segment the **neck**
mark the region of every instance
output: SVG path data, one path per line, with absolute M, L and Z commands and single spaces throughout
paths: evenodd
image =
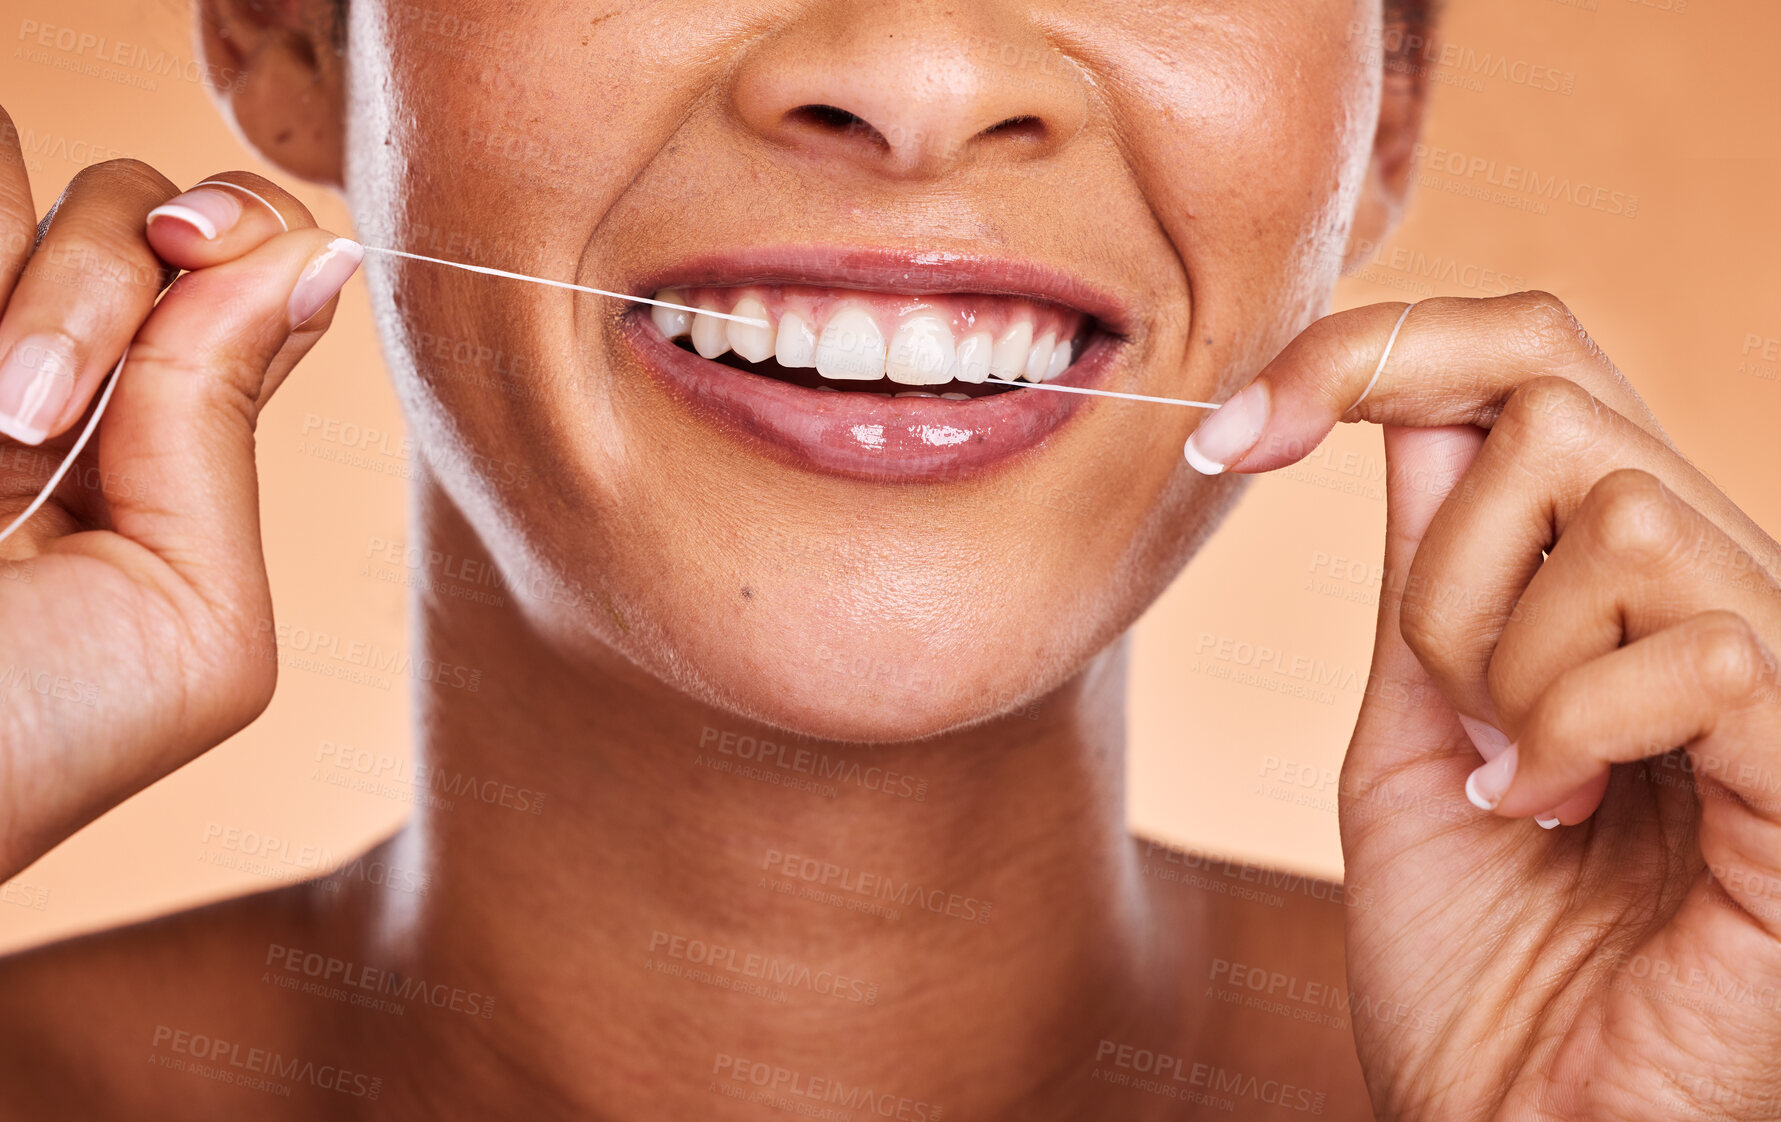
M 758 1117 L 759 1094 L 831 1108 L 863 1089 L 911 1117 L 995 1117 L 1047 1097 L 1047 1110 L 1064 1104 L 1046 1081 L 1090 1068 L 1097 1041 L 1150 1021 L 1141 976 L 1154 966 L 1149 917 L 1123 812 L 1124 642 L 1117 643 L 1034 710 L 919 743 L 869 746 L 809 740 L 737 719 L 664 686 L 617 660 L 568 659 L 527 623 L 508 590 L 499 606 L 421 594 L 421 647 L 429 660 L 481 670 L 478 689 L 424 683 L 418 706 L 418 761 L 461 798 L 418 810 L 392 848 L 430 878 L 424 897 L 385 896 L 374 929 L 413 973 L 495 998 L 494 1015 L 441 1027 L 428 1048 L 446 1048 L 502 1089 L 505 1114 L 517 1101 L 582 1117 Z M 421 547 L 456 558 L 487 556 L 456 510 L 435 495 L 420 506 Z

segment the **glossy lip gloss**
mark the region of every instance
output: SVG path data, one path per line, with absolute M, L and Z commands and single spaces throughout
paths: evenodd
M 1013 389 L 963 401 L 816 390 L 705 359 L 670 342 L 650 321 L 646 309 L 635 309 L 620 320 L 620 331 L 638 360 L 676 401 L 719 431 L 757 439 L 785 461 L 810 470 L 875 482 L 934 482 L 966 478 L 1038 446 L 1089 401 L 1087 395 Z M 965 296 L 975 293 L 1012 296 L 1061 305 L 1094 317 L 1097 327 L 1086 349 L 1054 383 L 1092 388 L 1104 381 L 1125 347 L 1126 308 L 1115 299 L 1072 276 L 1031 263 L 960 255 L 783 246 L 687 262 L 631 286 L 633 291 L 657 291 L 671 287 L 797 284 L 891 294 Z

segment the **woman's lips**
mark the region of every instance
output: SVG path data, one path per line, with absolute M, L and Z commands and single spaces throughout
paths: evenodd
M 1037 447 L 1088 402 L 1086 395 L 1027 388 L 995 392 L 992 385 L 969 385 L 970 398 L 890 397 L 860 390 L 811 388 L 811 383 L 875 388 L 889 383 L 852 381 L 863 374 L 779 369 L 770 355 L 754 367 L 796 377 L 780 378 L 708 359 L 670 341 L 667 335 L 688 327 L 641 306 L 621 318 L 621 332 L 643 366 L 675 401 L 716 431 L 756 442 L 784 461 L 806 469 L 876 482 L 932 482 L 965 478 Z M 1126 345 L 1127 308 L 1116 298 L 1068 274 L 1036 264 L 962 254 L 778 246 L 687 262 L 640 279 L 629 289 L 644 294 L 672 289 L 761 296 L 776 323 L 784 309 L 778 290 L 789 292 L 800 309 L 815 289 L 833 290 L 844 306 L 862 302 L 876 314 L 907 306 L 886 297 L 922 297 L 911 314 L 949 317 L 956 328 L 975 295 L 981 298 L 987 326 L 1012 316 L 1058 327 L 1087 324 L 1064 370 L 1039 374 L 1048 383 L 1091 388 L 1101 382 Z M 961 389 L 959 380 L 921 390 Z M 888 353 L 897 382 L 912 379 L 896 375 L 894 345 Z M 746 349 L 767 353 L 763 339 Z M 698 348 L 717 357 L 723 354 L 709 345 Z

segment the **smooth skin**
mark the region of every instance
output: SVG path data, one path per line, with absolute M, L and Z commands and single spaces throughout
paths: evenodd
M 330 3 L 206 0 L 200 23 L 211 60 L 247 77 L 221 101 L 245 136 L 291 173 L 342 186 L 368 239 L 393 245 L 411 228 L 478 234 L 505 267 L 616 285 L 682 254 L 804 237 L 1001 252 L 1069 268 L 1127 301 L 1135 320 L 1112 388 L 1220 399 L 1254 380 L 1268 412 L 1254 447 L 1209 479 L 1180 462 L 1191 418 L 1131 427 L 1129 407 L 1107 402 L 990 482 L 911 490 L 805 474 L 701 429 L 657 396 L 616 334 L 623 308 L 392 266 L 368 277 L 422 461 L 412 544 L 524 577 L 500 608 L 417 594 L 421 650 L 440 663 L 484 668 L 479 691 L 416 682 L 420 758 L 453 774 L 514 776 L 549 797 L 544 814 L 420 808 L 404 831 L 334 876 L 12 956 L 0 965 L 0 1117 L 379 1118 L 766 1118 L 745 1073 L 873 1087 L 879 1115 L 964 1119 L 1367 1118 L 1441 1120 L 1771 1118 L 1781 1097 L 1777 941 L 1777 545 L 1678 453 L 1630 386 L 1555 297 L 1541 294 L 1421 303 L 1359 410 L 1399 303 L 1320 317 L 1349 246 L 1377 243 L 1401 209 L 1423 91 L 1353 45 L 1382 16 L 1374 0 L 982 5 L 454 5 L 511 37 L 465 42 L 399 4 L 355 3 L 341 54 Z M 12 510 L 28 502 L 127 340 L 132 357 L 82 472 L 4 550 L 32 579 L 0 583 L 0 627 L 13 661 L 95 682 L 94 707 L 21 692 L 0 740 L 0 874 L 12 875 L 97 815 L 255 719 L 276 678 L 251 455 L 254 419 L 331 314 L 300 281 L 332 239 L 277 185 L 236 172 L 286 223 L 245 202 L 217 238 L 148 213 L 180 190 L 138 163 L 90 168 L 66 191 L 41 239 L 17 149 L 0 158 L 0 346 L 48 329 L 80 342 L 80 382 L 32 470 L 5 480 Z M 1274 907 L 1245 871 L 1129 837 L 1122 797 L 1125 630 L 1194 552 L 1252 475 L 1296 463 L 1341 420 L 1384 424 L 1390 481 L 1386 572 L 1371 681 L 1342 776 L 1343 887 L 1296 882 Z M 833 800 L 723 776 L 694 762 L 714 728 L 924 779 L 921 801 L 845 784 Z M 684 938 L 871 983 L 871 1003 L 794 986 L 784 1003 L 663 973 Z M 290 947 L 494 1001 L 410 1001 L 402 1016 L 281 987 Z M 894 921 L 781 893 L 788 855 L 941 890 Z M 416 332 L 474 338 L 533 359 L 539 393 L 519 398 L 439 368 L 407 342 Z M 1347 992 L 1325 1020 L 1223 1000 L 1236 969 Z M 193 1070 L 200 1061 L 237 1077 L 270 1054 L 295 1061 L 274 1095 Z M 1006 498 L 1046 482 L 1091 496 L 1092 519 Z M 792 111 L 804 104 L 842 105 L 876 130 L 829 130 Z M 546 147 L 520 167 L 496 162 L 510 134 Z M 862 655 L 897 672 L 860 679 L 830 671 Z M 188 270 L 155 304 L 165 265 Z

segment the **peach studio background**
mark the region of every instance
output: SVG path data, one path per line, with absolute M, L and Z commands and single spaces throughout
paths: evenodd
M 1781 529 L 1774 437 L 1781 424 L 1781 113 L 1781 69 L 1772 64 L 1781 11 L 1771 0 L 1452 0 L 1445 35 L 1451 53 L 1432 65 L 1435 96 L 1420 190 L 1407 226 L 1341 289 L 1339 304 L 1541 287 L 1563 295 L 1645 395 L 1682 449 L 1767 528 Z M 1131 700 L 1130 806 L 1134 827 L 1198 849 L 1331 875 L 1340 873 L 1333 782 L 1358 705 L 1370 647 L 1384 509 L 1378 432 L 1345 429 L 1304 465 L 1256 484 L 1220 535 L 1139 625 Z M 0 951 L 268 886 L 274 878 L 228 864 L 215 835 L 232 827 L 285 839 L 321 860 L 343 859 L 397 827 L 406 804 L 316 780 L 318 757 L 329 743 L 406 760 L 407 713 L 401 682 L 386 692 L 286 667 L 270 711 L 241 735 L 113 811 L 0 889 Z M 353 282 L 335 328 L 265 414 L 260 445 L 266 542 L 280 621 L 406 652 L 403 589 L 366 565 L 373 542 L 405 540 L 400 419 L 376 349 L 362 284 Z M 142 158 L 184 184 L 229 167 L 261 168 L 238 144 L 190 76 L 113 66 L 87 70 L 81 50 L 36 47 L 33 21 L 193 59 L 187 4 L 177 0 L 0 0 L 0 101 L 18 121 L 40 211 L 82 165 L 121 154 Z M 1572 184 L 1584 204 L 1493 187 L 1473 157 Z M 380 432 L 358 468 L 327 458 L 348 450 L 324 435 L 332 422 Z M 348 229 L 344 207 L 318 188 L 299 189 L 326 226 Z

